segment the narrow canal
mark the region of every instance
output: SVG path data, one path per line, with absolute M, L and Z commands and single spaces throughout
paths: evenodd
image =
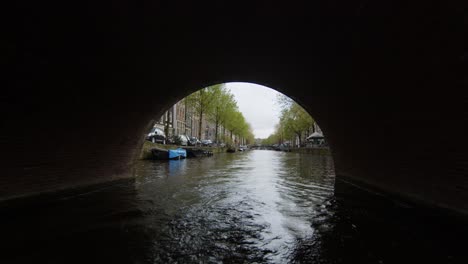
M 76 193 L 62 194 L 58 197 L 3 206 L 1 223 L 2 245 L 1 263 L 407 263 L 463 263 L 466 259 L 466 226 L 449 226 L 440 219 L 431 219 L 402 205 L 383 213 L 370 197 L 346 207 L 340 206 L 334 195 L 334 170 L 331 156 L 279 152 L 263 150 L 255 150 L 242 153 L 220 154 L 213 157 L 175 161 L 142 161 L 136 169 L 134 181 L 123 181 Z M 374 210 L 365 211 L 362 202 Z
M 142 207 L 142 211 L 154 211 L 154 205 L 161 206 L 154 214 L 148 217 L 150 222 L 158 222 L 169 223 L 157 228 L 159 237 L 167 237 L 170 239 L 154 240 L 154 253 L 157 260 L 198 261 L 217 261 L 221 260 L 238 262 L 249 261 L 283 263 L 289 258 L 296 248 L 299 241 L 312 237 L 314 230 L 311 225 L 311 219 L 321 211 L 325 201 L 333 195 L 334 174 L 332 162 L 329 156 L 313 156 L 261 150 L 244 153 L 229 154 L 213 159 L 174 161 L 167 163 L 146 163 L 142 169 L 137 185 L 140 190 L 140 200 L 151 201 Z

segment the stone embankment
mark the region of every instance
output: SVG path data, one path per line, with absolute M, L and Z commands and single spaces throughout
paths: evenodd
M 290 150 L 291 152 L 302 153 L 307 153 L 323 155 L 327 155 L 331 153 L 329 148 L 327 147 L 302 147 L 300 148 L 291 148 Z
M 192 146 L 184 146 L 172 145 L 168 145 L 153 143 L 149 141 L 145 141 L 142 148 L 140 155 L 140 159 L 146 160 L 147 159 L 153 159 L 151 151 L 152 148 L 170 149 L 174 149 L 179 147 L 187 149 L 193 148 L 191 149 L 200 149 L 212 151 L 214 154 L 224 152 L 226 152 L 226 148 L 216 147 L 212 147 Z

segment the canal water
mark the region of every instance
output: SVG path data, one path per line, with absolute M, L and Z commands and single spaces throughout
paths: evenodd
M 419 211 L 408 205 L 392 202 L 371 196 L 347 197 L 344 202 L 334 195 L 335 179 L 332 157 L 328 155 L 298 154 L 264 150 L 219 154 L 213 157 L 170 161 L 141 161 L 135 169 L 135 180 L 121 181 L 49 197 L 2 206 L 1 233 L 2 248 L 0 263 L 467 263 L 467 228 L 463 222 L 447 221 L 435 215 Z

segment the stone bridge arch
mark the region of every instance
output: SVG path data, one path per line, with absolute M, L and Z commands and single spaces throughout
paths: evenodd
M 147 1 L 137 4 L 130 1 L 96 2 L 74 6 L 70 3 L 49 4 L 25 1 L 11 8 L 11 28 L 6 34 L 6 86 L 0 98 L 2 111 L 0 200 L 5 200 L 131 176 L 131 165 L 149 120 L 180 98 L 201 87 L 216 83 L 238 81 L 257 83 L 276 89 L 298 101 L 318 119 L 332 146 L 338 177 L 368 185 L 410 200 L 463 213 L 468 213 L 466 136 L 467 128 L 466 50 L 463 45 L 466 32 L 463 21 L 464 2 L 443 5 L 434 0 L 420 4 L 403 1 L 382 1 L 375 3 L 340 1 L 319 3 L 311 7 L 306 1 L 296 4 L 251 3 L 247 5 L 215 4 L 182 4 Z

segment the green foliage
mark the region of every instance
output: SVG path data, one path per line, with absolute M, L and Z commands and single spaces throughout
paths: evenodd
M 213 122 L 216 128 L 215 135 L 215 141 L 219 143 L 218 130 L 219 126 L 225 126 L 228 121 L 233 114 L 238 108 L 237 103 L 234 98 L 234 95 L 230 93 L 230 91 L 225 88 L 224 84 L 210 87 L 209 88 L 213 94 L 213 98 L 211 106 L 213 111 L 209 115 L 209 120 Z
M 246 121 L 243 115 L 239 110 L 233 94 L 226 88 L 224 84 L 219 84 L 204 88 L 184 98 L 186 106 L 192 108 L 199 118 L 199 127 L 203 127 L 201 123 L 204 116 L 205 117 L 215 124 L 215 141 L 231 142 L 228 136 L 222 140 L 219 140 L 219 127 L 223 127 L 229 131 L 232 136 L 245 139 L 248 142 L 254 142 L 254 136 L 250 125 Z M 201 134 L 202 130 L 200 128 L 198 137 L 202 138 Z
M 300 105 L 295 102 L 290 98 L 283 95 L 278 95 L 277 99 L 277 103 L 281 108 L 282 110 L 279 122 L 275 129 L 275 133 L 271 135 L 266 139 L 263 140 L 262 144 L 269 145 L 281 143 L 288 140 L 292 140 L 298 136 L 300 143 L 302 143 L 305 133 L 309 131 L 314 124 L 315 121 L 313 119 Z
M 302 136 L 305 131 L 309 129 L 313 125 L 314 121 L 312 118 L 301 106 L 294 102 L 288 109 L 284 109 L 280 119 L 280 123 L 284 130 L 285 137 L 289 138 L 293 138 L 294 136 L 298 136 L 300 143 L 302 140 Z
M 187 105 L 190 105 L 198 115 L 200 124 L 199 125 L 201 128 L 203 116 L 207 115 L 211 115 L 213 111 L 213 103 L 216 98 L 215 90 L 222 84 L 212 86 L 203 88 L 196 92 L 190 95 L 185 98 Z M 200 128 L 198 137 L 201 138 L 202 131 Z
M 277 133 L 275 133 L 271 135 L 268 138 L 264 139 L 263 139 L 261 144 L 264 145 L 272 145 L 278 143 L 279 138 Z

